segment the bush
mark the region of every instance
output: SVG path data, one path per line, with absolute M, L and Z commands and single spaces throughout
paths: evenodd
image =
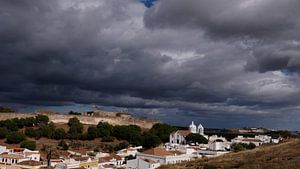
M 114 148 L 115 151 L 118 151 L 123 149 L 128 148 L 129 144 L 128 142 L 122 142 L 120 143 L 116 146 Z
M 78 139 L 82 133 L 83 131 L 83 124 L 78 120 L 79 119 L 75 117 L 70 119 L 69 120 L 68 124 L 70 127 L 68 132 L 71 139 Z
M 248 144 L 244 143 L 235 143 L 231 145 L 231 149 L 235 152 L 243 151 L 249 149 L 253 149 L 257 146 L 253 143 Z
M 152 148 L 156 147 L 162 143 L 161 139 L 157 136 L 153 134 L 149 133 L 146 133 L 144 137 L 143 146 L 143 147 L 149 149 L 147 148 Z
M 64 140 L 61 140 L 58 145 L 58 146 L 62 147 L 63 150 L 68 150 L 69 148 L 69 147 Z
M 52 135 L 52 138 L 58 140 L 66 138 L 66 133 L 64 129 L 63 128 L 59 128 L 57 129 L 56 129 Z
M 87 135 L 87 139 L 90 140 L 92 140 L 98 137 L 98 129 L 96 127 L 90 126 L 88 129 Z
M 25 135 L 32 138 L 36 138 L 38 136 L 38 132 L 33 128 L 29 127 L 31 128 L 25 128 Z
M 8 131 L 6 127 L 1 127 L 0 130 L 0 139 L 2 139 L 6 138 L 6 137 L 8 133 Z
M 107 136 L 103 137 L 101 141 L 104 142 L 110 142 L 114 141 L 114 137 L 110 136 Z
M 166 124 L 162 124 L 158 123 L 154 125 L 153 126 L 150 130 L 149 132 L 157 136 L 164 142 L 168 142 L 169 140 L 169 136 L 172 132 L 178 130 L 174 127 Z
M 53 125 L 43 125 L 43 126 L 39 128 L 41 129 L 39 129 L 41 133 L 41 136 L 44 137 L 51 138 L 52 134 L 54 133 L 55 129 Z
M 113 126 L 106 122 L 99 122 L 97 126 L 97 135 L 100 137 L 107 137 L 111 135 L 112 135 L 113 127 Z
M 20 145 L 21 148 L 26 148 L 30 150 L 35 150 L 36 148 L 36 142 L 34 141 L 24 140 L 26 141 L 22 141 Z
M 203 168 L 204 169 L 217 169 L 219 168 L 215 166 L 210 164 L 205 164 Z
M 6 137 L 7 138 L 6 141 L 8 144 L 18 144 L 23 141 L 25 140 L 25 135 L 23 133 L 19 132 L 9 132 Z
M 207 144 L 208 142 L 208 140 L 203 136 L 199 134 L 193 133 L 190 134 L 186 136 L 186 141 L 189 143 L 194 143 L 203 144 Z
M 49 117 L 45 115 L 37 115 L 35 118 L 36 124 L 46 124 L 44 125 L 48 124 L 49 120 Z
M 16 122 L 11 120 L 5 120 L 4 122 L 4 126 L 9 130 L 12 131 L 18 131 L 18 127 Z

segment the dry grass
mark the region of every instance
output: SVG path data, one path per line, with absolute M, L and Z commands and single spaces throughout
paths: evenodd
M 195 161 L 185 162 L 181 164 L 173 165 L 169 165 L 160 167 L 160 169 L 197 169 L 210 168 L 206 166 L 214 166 L 219 169 L 300 169 L 300 139 L 291 139 L 287 141 L 277 145 L 270 145 L 259 147 L 253 150 L 245 151 L 236 153 L 232 153 L 222 156 L 214 158 L 205 158 Z

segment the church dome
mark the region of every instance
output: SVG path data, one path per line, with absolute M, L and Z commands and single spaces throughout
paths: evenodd
M 192 120 L 192 124 L 189 126 L 189 130 L 193 133 L 196 133 L 197 132 L 197 128 L 193 121 Z

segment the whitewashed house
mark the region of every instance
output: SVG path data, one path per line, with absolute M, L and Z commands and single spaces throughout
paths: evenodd
M 138 168 L 138 166 L 141 158 L 142 159 L 145 161 L 145 159 L 146 159 L 153 164 L 155 164 L 160 163 L 161 165 L 164 164 L 173 164 L 180 163 L 184 161 L 188 161 L 192 159 L 193 158 L 190 154 L 186 154 L 179 151 L 168 151 L 164 148 L 154 148 L 141 153 L 137 153 L 137 155 L 136 159 L 127 161 L 127 165 L 126 166 L 127 169 L 131 168 L 131 169 L 135 168 L 136 169 L 145 169 L 143 168 Z M 157 165 L 152 165 L 155 166 Z
M 157 168 L 161 165 L 160 163 L 153 160 L 140 158 L 135 160 L 130 160 L 127 162 L 126 169 L 153 169 Z

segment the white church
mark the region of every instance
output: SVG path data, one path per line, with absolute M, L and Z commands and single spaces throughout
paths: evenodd
M 190 134 L 192 133 L 199 134 L 203 136 L 208 139 L 208 136 L 204 134 L 204 127 L 200 124 L 199 123 L 198 127 L 195 125 L 193 121 L 192 122 L 190 126 L 189 125 L 189 130 L 178 130 L 174 132 L 171 133 L 169 137 L 169 143 L 172 144 L 179 144 L 184 145 L 186 144 L 186 140 L 185 137 Z

